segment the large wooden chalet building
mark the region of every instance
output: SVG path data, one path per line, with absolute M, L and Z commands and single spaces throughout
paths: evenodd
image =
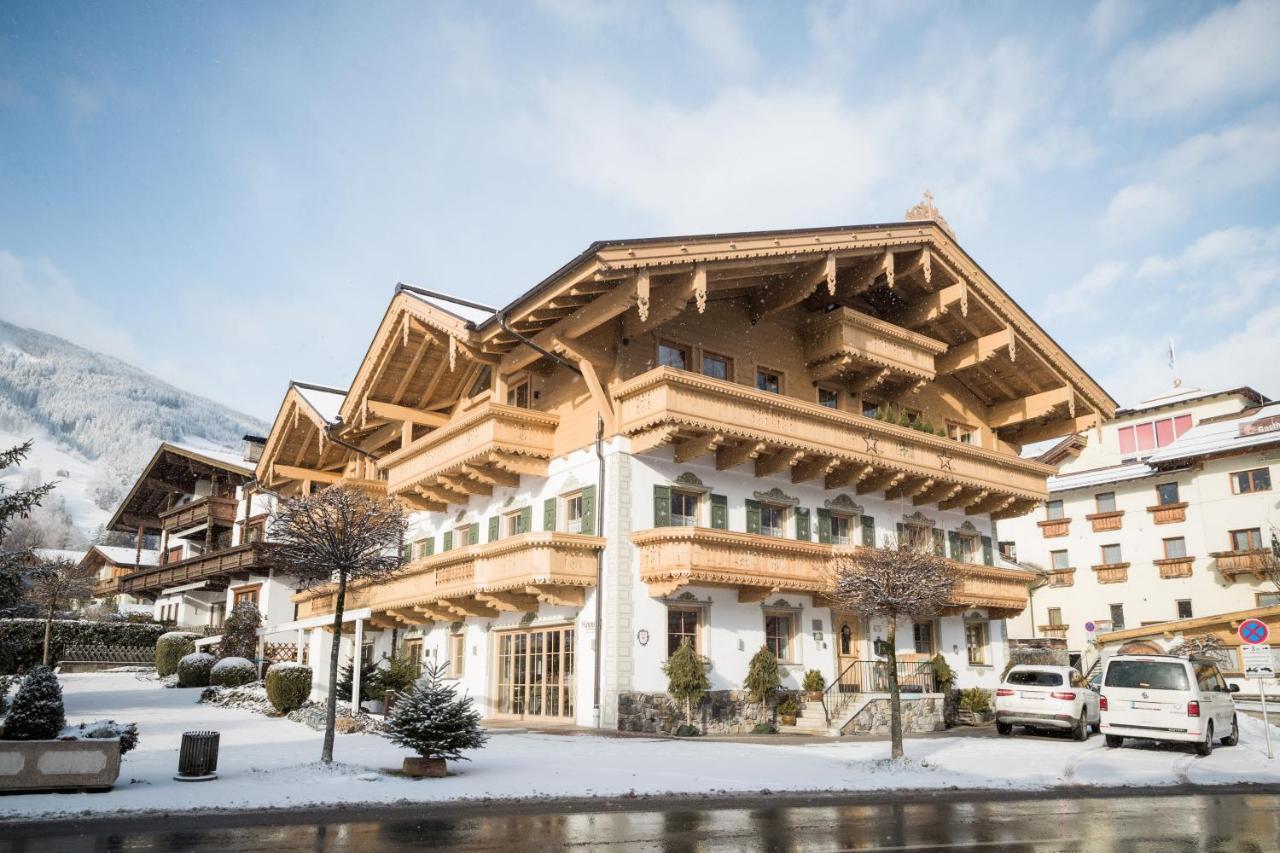
M 407 563 L 399 577 L 349 592 L 346 636 L 369 656 L 397 650 L 444 663 L 490 717 L 630 726 L 618 711 L 666 688 L 662 664 L 683 639 L 710 660 L 712 689 L 737 689 L 761 645 L 778 654 L 787 686 L 798 687 L 805 670 L 819 669 L 830 684 L 858 661 L 874 660 L 887 625 L 835 609 L 825 595 L 833 552 L 883 546 L 890 536 L 928 544 L 957 562 L 961 575 L 951 610 L 934 621 L 899 627 L 900 652 L 909 659 L 944 654 L 964 685 L 993 686 L 1004 662 L 1004 619 L 1026 607 L 1031 574 L 994 558 L 993 522 L 1027 513 L 1046 499 L 1050 466 L 1018 456 L 1024 444 L 1080 431 L 1112 416 L 1116 403 L 963 251 L 939 217 L 882 225 L 597 242 L 494 315 L 399 286 L 347 391 L 291 385 L 255 470 L 262 488 L 288 496 L 343 482 L 400 500 L 412 511 Z M 323 686 L 334 595 L 324 588 L 298 594 L 297 619 L 279 629 L 298 632 Z

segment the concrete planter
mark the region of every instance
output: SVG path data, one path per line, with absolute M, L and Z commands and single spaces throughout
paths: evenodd
M 71 789 L 109 790 L 118 778 L 121 758 L 120 742 L 118 738 L 107 739 L 22 741 L 0 741 L 0 792 L 23 792 Z
M 402 771 L 407 775 L 417 777 L 442 778 L 447 775 L 446 760 L 442 758 L 426 758 L 417 756 L 407 757 L 403 760 Z

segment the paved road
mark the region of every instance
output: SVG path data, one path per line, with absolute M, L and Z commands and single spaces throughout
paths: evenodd
M 1200 853 L 1210 851 L 1261 853 L 1280 850 L 1280 794 L 1239 792 L 1097 797 L 923 797 L 910 801 L 782 801 L 765 797 L 747 804 L 707 807 L 696 801 L 660 810 L 646 803 L 618 803 L 545 813 L 537 807 L 468 807 L 421 817 L 408 808 L 267 815 L 186 816 L 0 828 L 0 853 L 119 851 L 199 851 L 203 853 L 334 851 L 349 853 L 420 850 L 483 851 L 661 851 L 665 853 L 707 853 L 759 851 L 1085 851 L 1131 851 L 1135 853 Z

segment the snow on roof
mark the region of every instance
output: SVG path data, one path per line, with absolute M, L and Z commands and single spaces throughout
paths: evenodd
M 292 385 L 309 405 L 328 423 L 338 423 L 341 407 L 347 393 L 339 389 L 307 383 L 292 381 Z
M 1173 388 L 1142 401 L 1133 406 L 1119 408 L 1116 413 L 1117 418 L 1145 411 L 1208 398 L 1236 395 L 1241 395 L 1258 403 L 1265 401 L 1265 397 L 1255 390 L 1246 386 L 1230 389 L 1222 389 L 1214 391 L 1208 391 L 1195 387 L 1175 385 Z
M 1144 462 L 1134 462 L 1060 475 L 1052 476 L 1048 479 L 1048 489 L 1052 493 L 1142 478 L 1154 474 L 1156 469 Z
M 1246 410 L 1238 416 L 1201 422 L 1186 432 L 1173 443 L 1152 453 L 1147 460 L 1153 464 L 1243 449 L 1258 446 L 1280 443 L 1280 403 L 1271 403 L 1260 407 Z
M 84 557 L 86 551 L 82 550 L 46 548 L 36 548 L 32 551 L 39 559 L 51 562 L 58 561 L 67 561 L 77 563 Z
M 253 470 L 252 466 L 244 460 L 242 454 L 222 447 L 206 443 L 196 443 L 164 442 L 172 447 L 195 455 L 204 457 L 217 463 L 235 468 L 248 474 L 252 474 Z
M 127 547 L 102 545 L 94 545 L 91 550 L 96 550 L 105 556 L 111 563 L 133 565 L 135 561 L 136 549 Z M 141 565 L 153 566 L 159 564 L 159 551 L 143 549 L 137 563 Z
M 477 326 L 494 317 L 493 312 L 432 298 L 409 290 L 404 290 L 403 292 L 431 306 L 435 309 Z

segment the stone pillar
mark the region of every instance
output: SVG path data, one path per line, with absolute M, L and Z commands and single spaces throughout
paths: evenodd
M 300 628 L 297 630 L 296 653 L 296 662 L 300 664 L 303 663 L 304 656 L 303 653 L 305 638 L 305 629 Z
M 353 716 L 359 710 L 360 704 L 359 699 L 361 692 L 361 657 L 363 641 L 363 619 L 356 619 L 354 633 L 353 663 L 352 664 L 353 676 L 352 695 L 351 699 L 353 710 Z
M 604 594 L 604 647 L 596 652 L 603 655 L 601 695 L 601 722 L 604 727 L 616 728 L 618 719 L 618 694 L 632 690 L 634 666 L 632 651 L 634 628 L 632 619 L 634 587 L 633 548 L 630 543 L 632 519 L 631 455 L 619 448 L 626 440 L 615 438 L 606 458 L 606 482 L 605 527 L 606 537 L 604 590 L 597 592 Z

